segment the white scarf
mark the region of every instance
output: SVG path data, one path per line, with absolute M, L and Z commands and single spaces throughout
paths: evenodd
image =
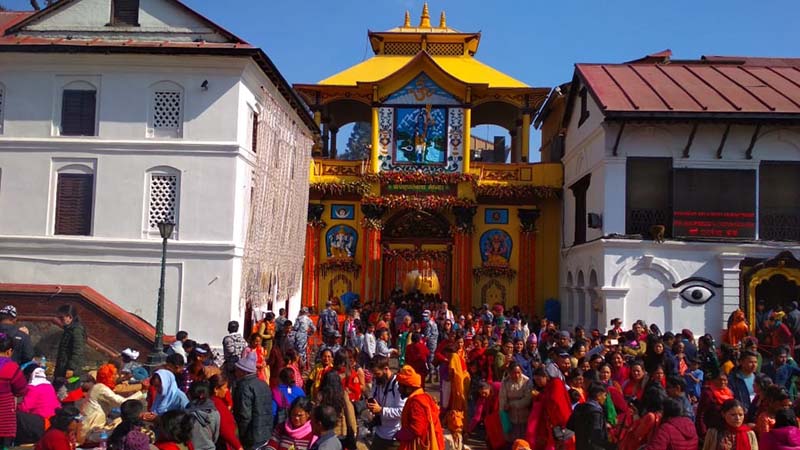
M 45 370 L 40 367 L 35 369 L 34 369 L 31 376 L 31 380 L 29 384 L 31 386 L 37 386 L 43 384 L 50 384 L 46 377 Z

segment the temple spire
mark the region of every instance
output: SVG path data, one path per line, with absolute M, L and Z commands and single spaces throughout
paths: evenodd
M 429 11 L 427 2 L 425 2 L 423 6 L 422 14 L 421 15 L 419 28 L 432 28 L 432 24 L 431 26 Z
M 440 22 L 439 27 L 440 29 L 444 29 L 447 28 L 446 23 L 446 18 L 445 11 L 442 11 L 440 15 Z
M 404 21 L 403 28 L 411 28 L 411 24 L 410 13 L 407 9 L 405 12 L 405 17 Z

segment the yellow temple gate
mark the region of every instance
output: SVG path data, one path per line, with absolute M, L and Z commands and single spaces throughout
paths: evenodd
M 480 33 L 463 33 L 447 26 L 444 12 L 437 27 L 432 25 L 426 3 L 418 26 L 412 26 L 407 11 L 404 25 L 385 32 L 367 33 L 375 56 L 315 84 L 298 84 L 294 87 L 312 109 L 323 137 L 316 147 L 312 161 L 302 304 L 316 310 L 327 299 L 352 299 L 357 295 L 363 302 L 385 299 L 395 290 L 437 295 L 463 311 L 479 304 L 501 302 L 508 306 L 519 305 L 526 314 L 541 313 L 545 299 L 558 298 L 562 170 L 561 163 L 530 163 L 530 130 L 532 117 L 546 99 L 549 89 L 529 86 L 474 59 L 480 40 Z M 511 137 L 509 163 L 473 161 L 471 128 L 480 125 L 494 125 L 507 129 Z M 335 137 L 339 129 L 352 122 L 369 124 L 368 156 L 360 160 L 340 160 Z

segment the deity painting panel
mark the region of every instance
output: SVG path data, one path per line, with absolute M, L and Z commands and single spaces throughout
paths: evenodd
M 358 233 L 351 227 L 346 225 L 337 225 L 330 228 L 326 233 L 326 242 L 327 256 L 330 258 L 353 258 L 357 247 Z
M 500 208 L 502 209 L 494 208 L 487 208 L 485 211 L 484 223 L 489 224 L 499 224 L 504 225 L 508 224 L 509 218 L 509 214 L 508 209 Z
M 446 108 L 427 106 L 418 107 L 402 107 L 396 108 L 396 142 L 395 163 L 430 164 L 444 164 L 447 156 L 447 132 Z
M 355 215 L 354 205 L 339 204 L 332 204 L 331 207 L 331 219 L 338 220 L 353 220 Z
M 405 86 L 397 91 L 391 94 L 384 103 L 386 104 L 401 105 L 417 104 L 458 105 L 459 101 L 448 92 L 435 83 L 423 72 Z
M 508 267 L 511 256 L 512 248 L 512 239 L 508 233 L 499 229 L 490 229 L 482 234 L 479 241 L 482 261 L 484 266 L 499 267 Z

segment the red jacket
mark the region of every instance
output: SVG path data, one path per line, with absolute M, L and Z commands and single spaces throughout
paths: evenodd
M 70 438 L 68 433 L 54 428 L 50 428 L 35 445 L 35 450 L 74 450 L 73 442 Z
M 672 417 L 662 422 L 645 448 L 645 450 L 698 450 L 698 437 L 693 423 L 688 417 Z
M 219 437 L 217 443 L 217 449 L 224 448 L 226 444 L 229 450 L 237 450 L 243 447 L 237 436 L 237 432 L 236 423 L 232 413 L 228 408 L 224 400 L 216 396 L 212 396 L 212 400 L 220 415 L 220 420 Z

